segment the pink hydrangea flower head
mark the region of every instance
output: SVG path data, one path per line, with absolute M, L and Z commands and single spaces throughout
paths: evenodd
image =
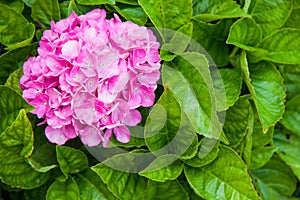
M 36 114 L 38 118 L 44 118 L 47 125 L 45 134 L 49 141 L 61 145 L 78 136 L 85 145 L 94 146 L 101 144 L 106 148 L 113 133 L 118 141 L 125 143 L 130 140 L 130 133 L 127 126 L 136 126 L 141 120 L 141 115 L 137 109 L 141 106 L 148 107 L 153 105 L 155 97 L 154 93 L 160 74 L 159 44 L 151 30 L 128 21 L 124 22 L 116 15 L 111 19 L 107 19 L 105 10 L 96 9 L 80 17 L 73 13 L 67 18 L 56 23 L 50 22 L 51 29 L 44 31 L 38 50 L 38 56 L 29 58 L 24 64 L 23 68 L 24 74 L 20 81 L 20 85 L 23 90 L 23 97 L 36 108 L 32 113 Z

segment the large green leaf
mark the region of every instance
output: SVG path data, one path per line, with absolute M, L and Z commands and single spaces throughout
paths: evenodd
M 220 148 L 219 154 L 216 160 L 210 164 L 200 168 L 196 168 L 185 166 L 185 174 L 189 183 L 196 193 L 202 197 L 202 198 L 209 199 L 259 199 L 259 198 L 251 182 L 251 178 L 249 176 L 247 172 L 247 167 L 237 153 L 231 149 L 222 145 Z
M 5 5 L 1 4 L 0 5 L 0 11 L 1 9 L 0 16 L 0 43 L 1 43 L 8 47 L 8 49 L 13 49 L 29 45 L 33 37 L 34 37 L 35 27 L 32 23 L 30 23 L 19 13 L 13 9 Z
M 172 199 L 173 200 L 189 200 L 188 195 L 184 189 L 181 184 L 176 181 L 169 181 L 162 183 L 157 182 L 149 180 L 147 190 L 145 191 L 145 195 L 144 199 L 147 200 L 151 199 L 160 200 Z
M 105 4 L 109 4 L 113 5 L 115 4 L 115 0 L 76 0 L 79 4 L 86 5 L 96 5 Z
M 298 9 L 293 9 L 293 10 L 290 15 L 288 19 L 285 23 L 283 27 L 286 28 L 295 28 L 300 29 L 300 23 L 298 23 L 300 20 L 300 8 L 296 8 Z
M 33 150 L 33 134 L 31 124 L 26 115 L 26 111 L 22 109 L 19 114 L 17 118 L 0 136 L 0 152 L 1 156 L 0 163 L 0 177 L 3 182 L 14 187 L 28 189 L 36 188 L 45 183 L 49 177 L 49 173 L 40 173 L 35 170 L 24 160 L 30 156 Z
M 47 200 L 64 200 L 69 199 L 76 200 L 80 200 L 80 196 L 78 187 L 75 181 L 72 177 L 69 177 L 65 182 L 61 182 L 57 180 L 50 186 L 47 192 L 46 199 Z
M 130 5 L 139 5 L 137 1 L 138 0 L 116 0 L 116 2 L 118 2 Z
M 254 183 L 260 194 L 263 200 L 274 199 L 282 199 L 287 200 L 292 194 L 296 188 L 296 180 L 293 174 L 290 169 L 286 166 L 284 162 L 278 158 L 274 156 L 266 165 L 259 169 L 250 171 L 251 176 L 253 177 Z
M 247 134 L 249 126 L 249 121 L 251 116 L 250 112 L 252 111 L 251 105 L 248 99 L 246 98 L 240 98 L 232 107 L 228 109 L 226 113 L 226 117 L 223 129 L 225 134 L 229 141 L 230 146 L 235 146 L 239 144 L 243 139 L 246 134 Z
M 236 46 L 246 50 L 254 50 L 256 45 L 260 42 L 262 38 L 262 34 L 261 29 L 259 26 L 253 19 L 249 18 L 242 18 L 234 23 L 231 28 L 229 34 L 228 38 L 226 42 L 226 43 L 235 45 Z
M 167 155 L 160 156 L 158 157 L 152 162 L 142 171 L 138 174 L 140 175 L 155 181 L 161 182 L 165 182 L 167 180 L 174 180 L 181 174 L 183 167 L 183 165 L 181 161 L 177 160 L 178 158 L 177 156 L 170 154 L 171 155 L 165 154 Z M 164 166 L 166 162 L 171 164 Z
M 256 149 L 252 150 L 251 155 L 251 163 L 249 167 L 249 169 L 257 169 L 261 167 L 270 160 L 273 155 L 276 151 L 277 149 L 276 147 L 272 145 L 272 146 L 261 147 Z
M 280 122 L 288 129 L 292 131 L 300 136 L 300 108 L 299 104 L 300 100 L 300 95 L 298 95 L 287 101 L 286 105 L 286 109 L 282 119 Z
M 107 189 L 107 187 L 96 173 L 89 169 L 87 170 L 86 170 L 76 174 L 74 178 L 78 186 L 79 191 L 81 200 L 91 200 L 95 199 L 100 200 L 112 200 L 117 198 Z
M 0 84 L 4 84 L 11 73 L 22 66 L 23 62 L 27 60 L 29 56 L 34 55 L 37 47 L 37 44 L 35 43 L 28 46 L 21 48 L 9 51 L 5 53 L 0 56 Z
M 207 0 L 199 1 L 193 0 L 193 15 L 195 15 L 193 18 L 200 21 L 209 22 L 222 19 L 229 18 L 248 17 L 251 15 L 249 15 L 238 5 L 236 1 L 232 0 L 225 0 L 221 1 L 217 0 Z
M 22 12 L 24 8 L 24 2 L 21 0 L 0 0 L 0 4 L 4 4 L 15 10 L 20 13 L 22 13 Z
M 208 62 L 204 55 L 193 52 L 194 53 L 184 53 L 180 55 L 182 57 L 178 57 L 171 63 L 164 63 L 162 73 L 162 77 L 164 85 L 168 84 L 170 88 L 174 93 L 180 104 L 194 126 L 198 133 L 210 137 L 220 138 L 222 141 L 226 142 L 226 140 L 223 136 L 220 124 L 216 114 L 215 93 L 208 65 Z M 222 95 L 224 92 L 218 95 L 218 100 L 225 101 Z
M 92 170 L 96 172 L 98 175 L 107 186 L 110 191 L 117 197 L 121 199 L 125 199 L 142 200 L 147 186 L 147 179 L 138 175 L 139 174 L 133 173 L 128 173 L 116 170 L 113 169 L 108 167 L 101 163 L 93 167 L 92 166 Z
M 188 118 L 184 112 L 181 108 L 177 100 L 171 90 L 167 86 L 164 92 L 160 98 L 157 102 L 153 107 L 147 119 L 145 129 L 145 142 L 148 147 L 154 154 L 159 155 L 170 154 L 174 154 L 183 158 L 192 157 L 194 156 L 197 150 L 197 139 L 193 126 Z
M 184 161 L 184 163 L 190 166 L 195 167 L 201 167 L 206 165 L 210 163 L 214 160 L 215 160 L 218 155 L 219 151 L 219 142 L 213 141 L 216 139 L 211 139 L 205 138 L 200 141 L 200 146 L 199 144 L 197 155 L 191 159 L 187 160 Z
M 12 89 L 5 86 L 0 86 L 0 135 L 6 128 L 12 124 L 17 117 L 19 113 L 19 111 L 23 108 L 27 111 L 33 110 L 32 109 L 32 108 L 22 97 L 22 96 Z
M 233 22 L 231 19 L 226 19 L 214 24 L 210 24 L 194 20 L 192 21 L 194 26 L 192 38 L 200 44 L 207 52 L 211 57 L 216 65 L 222 67 L 227 65 L 229 61 L 229 51 L 228 47 L 225 43 L 226 40 L 229 32 L 229 30 Z M 196 48 L 197 49 L 192 49 L 193 51 L 202 52 L 202 51 Z
M 173 33 L 165 29 L 177 30 L 184 25 L 190 22 L 192 14 L 192 0 L 179 0 L 175 1 L 171 0 L 138 0 L 139 5 L 141 6 L 152 22 L 156 28 L 166 28 L 158 30 L 162 33 L 162 36 L 168 40 Z
M 215 90 L 216 95 L 222 96 L 226 96 L 226 102 L 224 106 L 224 102 L 217 101 L 217 110 L 220 111 L 227 110 L 229 107 L 234 105 L 234 104 L 238 99 L 241 92 L 243 79 L 242 77 L 241 70 L 237 68 L 222 68 L 217 71 L 213 71 L 212 75 L 214 78 L 213 77 L 213 82 Z M 214 72 L 216 73 L 220 73 L 221 76 L 218 78 L 219 77 L 214 77 Z
M 183 200 L 188 199 L 187 195 L 182 186 L 176 181 L 167 181 L 162 183 L 149 180 L 137 174 L 132 173 L 128 173 L 116 170 L 108 167 L 101 163 L 91 168 L 96 172 L 107 186 L 110 191 L 117 197 L 121 199 L 145 200 L 150 199 L 174 199 Z
M 16 70 L 12 73 L 10 75 L 7 80 L 5 84 L 5 86 L 9 87 L 13 89 L 20 94 L 22 94 L 22 91 L 20 87 L 20 79 L 23 75 L 23 71 L 22 68 L 20 68 Z
M 243 72 L 245 81 L 253 97 L 258 113 L 258 115 L 262 124 L 263 131 L 264 133 L 272 126 L 278 122 L 281 118 L 283 114 L 284 110 L 284 103 L 286 95 L 285 91 L 285 87 L 283 83 L 283 79 L 278 71 L 274 65 L 268 62 L 261 62 L 254 64 L 249 63 L 249 67 L 248 65 L 245 52 L 243 51 L 241 55 L 241 68 Z
M 299 58 L 300 50 L 300 29 L 295 29 L 285 28 L 277 31 L 276 31 L 267 37 L 262 40 L 258 45 L 259 48 L 264 49 L 268 51 L 268 53 L 263 59 L 274 62 L 278 63 L 287 64 L 300 64 L 300 56 Z
M 281 130 L 276 130 L 274 136 L 274 143 L 279 150 L 278 152 L 281 158 L 290 166 L 294 173 L 298 178 L 300 181 L 300 167 L 299 163 L 300 163 L 299 153 L 300 141 L 300 137 L 292 134 L 288 132 L 285 132 Z
M 65 176 L 68 176 L 68 174 L 73 174 L 77 173 L 82 170 L 88 167 L 88 162 L 87 158 L 83 152 L 79 150 L 71 148 L 72 147 L 62 146 L 56 146 L 57 162 L 58 160 L 59 165 L 61 170 Z
M 130 6 L 130 7 L 127 5 L 118 5 L 113 7 L 118 11 L 118 13 L 127 20 L 137 24 L 141 26 L 145 25 L 148 19 L 147 15 L 145 13 L 141 7 L 139 6 Z
M 300 74 L 300 65 L 293 65 L 295 66 L 287 65 L 283 65 L 279 68 L 284 79 L 284 81 L 287 91 L 287 99 L 290 99 L 299 94 L 300 94 L 300 78 L 299 80 Z
M 252 12 L 252 16 L 255 21 L 259 24 L 262 30 L 264 36 L 265 36 L 272 32 L 283 25 L 289 16 L 290 13 L 293 7 L 293 0 L 256 0 L 256 3 Z
M 34 20 L 43 23 L 41 24 L 49 25 L 51 20 L 57 21 L 60 20 L 60 9 L 59 5 L 58 0 L 35 0 L 32 5 L 32 12 L 31 16 Z

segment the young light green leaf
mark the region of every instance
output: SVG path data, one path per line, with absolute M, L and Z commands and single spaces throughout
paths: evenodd
M 115 0 L 76 0 L 79 4 L 86 5 L 95 5 L 108 4 L 115 5 Z
M 247 134 L 249 126 L 249 122 L 251 115 L 250 113 L 252 109 L 249 100 L 246 98 L 240 98 L 232 107 L 228 109 L 226 113 L 226 117 L 223 129 L 225 134 L 229 141 L 230 146 L 235 146 L 239 144 L 243 139 L 246 134 Z
M 141 26 L 145 25 L 148 19 L 148 18 L 143 9 L 139 6 L 130 6 L 130 7 L 127 5 L 116 5 L 118 6 L 114 6 L 114 7 L 119 14 L 127 20 L 137 24 Z
M 282 77 L 274 65 L 268 62 L 261 62 L 254 64 L 249 64 L 249 68 L 247 61 L 245 52 L 243 51 L 241 55 L 241 68 L 244 75 L 244 78 L 250 92 L 253 96 L 254 102 L 256 106 L 259 118 L 262 124 L 263 132 L 266 133 L 268 129 L 280 120 L 283 114 L 284 110 L 284 104 L 286 95 Z
M 274 136 L 273 140 L 275 145 L 279 150 L 278 153 L 288 166 L 292 169 L 294 173 L 300 181 L 300 164 L 299 166 L 300 160 L 299 155 L 300 137 L 291 133 L 278 130 L 276 130 Z
M 0 4 L 0 20 L 1 18 L 0 25 L 0 43 L 1 43 L 8 47 L 8 49 L 12 50 L 21 47 L 29 45 L 33 37 L 34 37 L 35 27 L 31 22 L 30 24 L 22 14 L 7 6 L 2 4 Z
M 231 28 L 229 34 L 228 38 L 226 42 L 226 43 L 235 45 L 236 46 L 243 49 L 251 51 L 251 50 L 255 50 L 257 48 L 253 48 L 260 42 L 262 38 L 262 34 L 260 26 L 252 19 L 250 18 L 242 18 L 234 23 Z
M 0 0 L 0 4 L 4 4 L 20 13 L 22 13 L 22 12 L 24 8 L 24 2 L 21 0 Z
M 147 179 L 138 175 L 139 174 L 133 173 L 128 173 L 110 168 L 105 165 L 101 163 L 93 167 L 92 166 L 92 170 L 98 174 L 98 175 L 107 186 L 110 191 L 117 197 L 121 199 L 123 199 L 142 200 L 145 194 L 145 192 L 147 185 Z
M 163 200 L 169 199 L 176 200 L 189 200 L 188 195 L 180 183 L 176 181 L 167 181 L 163 183 L 161 183 L 149 180 L 147 190 L 145 191 L 145 195 L 144 199 L 146 200 L 150 199 Z
M 238 99 L 241 92 L 242 84 L 243 78 L 242 80 L 241 70 L 237 68 L 222 68 L 218 70 L 218 72 L 221 76 L 219 77 L 215 76 L 214 77 L 215 73 L 212 73 L 213 78 L 213 82 L 215 90 L 215 93 L 218 95 L 222 94 L 221 96 L 226 96 L 226 103 L 227 104 L 223 105 L 223 102 L 217 101 L 217 110 L 220 111 L 226 110 L 230 107 L 234 105 L 234 104 Z M 222 93 L 226 92 L 223 95 Z M 217 71 L 213 71 L 213 72 L 217 72 Z
M 65 176 L 68 176 L 68 174 L 73 174 L 77 173 L 82 170 L 88 167 L 88 162 L 87 158 L 83 152 L 79 150 L 74 149 L 70 147 L 64 146 L 58 146 L 57 144 L 56 148 L 57 160 L 59 164 L 61 170 Z
M 213 141 L 216 139 L 214 139 L 205 138 L 200 141 L 200 146 L 199 144 L 197 155 L 191 159 L 187 160 L 184 160 L 184 163 L 190 166 L 195 167 L 201 167 L 206 165 L 210 163 L 215 160 L 218 155 L 219 151 L 219 142 Z
M 226 40 L 228 36 L 229 30 L 233 22 L 234 21 L 230 19 L 226 20 L 226 19 L 214 24 L 210 24 L 194 20 L 192 21 L 193 23 L 193 34 L 192 38 L 200 44 L 207 52 L 212 58 L 216 65 L 222 67 L 227 65 L 229 61 L 229 51 L 228 47 L 225 43 Z M 196 49 L 191 49 L 194 51 L 199 52 L 203 52 Z
M 0 136 L 0 152 L 1 156 L 0 163 L 0 177 L 1 181 L 11 186 L 26 189 L 30 189 L 38 187 L 46 182 L 49 177 L 49 173 L 40 173 L 33 169 L 33 168 L 24 160 L 30 156 L 33 150 L 33 134 L 31 124 L 29 120 L 26 115 L 26 111 L 22 109 L 17 117 L 17 119 L 12 123 L 10 127 L 6 128 L 4 132 Z
M 263 36 L 264 37 L 271 33 L 275 30 L 283 25 L 289 16 L 290 13 L 293 7 L 293 0 L 284 0 L 286 1 L 278 0 L 267 1 L 265 0 L 256 0 L 256 3 L 251 14 L 253 18 L 260 26 L 262 30 Z
M 167 86 L 164 92 L 161 96 L 157 102 L 153 107 L 146 121 L 145 130 L 145 140 L 146 144 L 151 151 L 156 155 L 173 154 L 183 158 L 194 156 L 197 150 L 197 138 L 194 132 L 194 128 L 189 119 L 181 108 L 177 100 L 174 95 L 171 91 Z
M 149 164 L 143 171 L 139 172 L 139 175 L 143 176 L 157 182 L 164 182 L 167 180 L 174 180 L 181 174 L 183 167 L 183 165 L 181 161 L 177 160 L 179 158 L 176 156 L 171 154 L 167 154 L 158 157 Z M 167 161 L 168 164 L 170 161 L 170 164 L 164 167 L 163 167 Z
M 81 200 L 91 200 L 95 199 L 104 200 L 113 200 L 117 198 L 107 189 L 107 187 L 100 178 L 95 172 L 89 169 L 86 170 L 76 174 L 74 178 L 78 186 L 79 191 Z
M 46 199 L 47 200 L 64 200 L 69 199 L 76 200 L 80 200 L 80 196 L 78 187 L 75 181 L 72 177 L 69 177 L 65 182 L 61 182 L 57 180 L 50 186 L 47 192 Z
M 266 164 L 266 165 L 259 169 L 250 171 L 251 176 L 253 177 L 254 183 L 260 194 L 263 199 L 280 199 L 289 200 L 296 187 L 296 180 L 293 174 L 290 169 L 286 166 L 284 162 L 275 156 Z
M 298 95 L 287 101 L 286 105 L 286 109 L 282 119 L 280 122 L 282 124 L 288 129 L 292 131 L 300 136 L 300 109 L 299 105 L 300 99 L 300 95 Z
M 141 6 L 152 22 L 156 28 L 164 28 L 173 30 L 177 30 L 184 25 L 190 22 L 190 21 L 192 14 L 192 0 L 179 0 L 175 1 L 171 0 L 138 0 L 139 5 Z M 168 31 L 163 30 L 159 30 L 162 34 L 163 38 L 170 39 L 170 36 Z
M 21 109 L 25 109 L 27 112 L 32 110 L 33 109 L 22 97 L 22 96 L 12 89 L 5 86 L 0 86 L 0 134 L 15 121 Z
M 281 29 L 274 32 L 270 35 L 262 40 L 258 45 L 259 48 L 264 49 L 268 51 L 268 54 L 262 59 L 278 63 L 287 64 L 300 64 L 300 56 L 299 58 L 300 50 L 300 30 L 296 29 L 284 28 L 285 29 Z
M 187 166 L 184 167 L 185 174 L 190 185 L 194 190 L 197 194 L 206 199 L 217 199 L 221 197 L 225 199 L 247 199 L 251 200 L 259 198 L 251 182 L 251 178 L 249 176 L 247 172 L 247 168 L 242 159 L 238 156 L 236 152 L 229 148 L 224 146 L 220 146 L 220 150 L 217 159 L 210 164 L 200 168 L 195 168 Z
M 192 123 L 197 132 L 198 133 L 210 137 L 220 138 L 222 141 L 226 142 L 226 140 L 222 134 L 222 132 L 220 124 L 216 114 L 216 106 L 215 104 L 216 98 L 211 76 L 210 75 L 210 71 L 208 66 L 208 62 L 204 55 L 193 52 L 180 54 L 172 63 L 164 63 L 162 71 L 163 84 L 168 84 L 170 88 L 174 93 L 180 104 Z M 218 94 L 219 100 L 220 100 L 222 94 Z
M 193 18 L 197 20 L 205 22 L 209 22 L 217 20 L 229 18 L 250 17 L 250 15 L 245 12 L 235 1 L 231 0 L 225 0 L 221 1 L 217 0 L 206 0 L 202 1 L 193 1 Z
M 59 5 L 58 0 L 35 0 L 32 5 L 32 12 L 31 16 L 34 20 L 43 23 L 41 24 L 49 25 L 51 20 L 58 21 L 59 21 L 61 17 L 60 14 L 60 9 Z
M 24 69 L 20 68 L 16 70 L 12 73 L 11 73 L 6 82 L 4 85 L 13 89 L 20 94 L 22 94 L 22 91 L 20 87 L 20 79 L 23 75 L 23 70 Z

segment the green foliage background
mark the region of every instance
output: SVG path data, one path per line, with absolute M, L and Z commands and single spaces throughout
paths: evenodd
M 300 10 L 300 0 L 114 0 L 0 0 L 0 188 L 0 199 L 36 200 L 81 199 L 180 199 L 300 199 Z M 215 62 L 224 83 L 226 96 L 226 104 L 218 104 L 217 96 L 221 91 L 212 92 L 215 85 L 210 78 L 214 76 L 209 69 L 212 64 L 205 56 L 189 45 L 189 39 L 178 38 L 177 34 L 165 36 L 161 30 L 157 32 L 161 42 L 162 78 L 165 87 L 157 89 L 157 101 L 149 113 L 149 109 L 142 109 L 143 119 L 141 126 L 147 125 L 142 135 L 148 136 L 157 131 L 158 135 L 142 139 L 133 137 L 128 144 L 112 143 L 132 153 L 124 155 L 116 155 L 100 164 L 85 148 L 78 139 L 69 142 L 64 146 L 57 146 L 48 142 L 44 135 L 44 126 L 36 126 L 40 121 L 29 113 L 33 108 L 22 98 L 19 80 L 22 75 L 22 63 L 35 54 L 43 30 L 48 29 L 51 20 L 57 21 L 68 16 L 72 12 L 83 14 L 95 8 L 106 9 L 110 18 L 116 12 L 125 20 L 151 27 L 172 29 L 190 37 L 203 46 Z M 132 162 L 140 159 L 132 152 L 150 153 L 152 158 L 139 173 L 129 173 L 109 168 L 104 164 L 116 162 L 126 171 L 126 161 Z M 204 138 L 214 138 L 216 133 L 222 135 L 210 153 L 204 158 L 198 157 Z M 178 138 L 177 146 L 173 146 L 181 155 L 171 153 L 169 148 L 162 156 L 153 152 L 163 147 L 173 139 L 178 129 L 182 129 L 183 137 Z M 148 170 L 159 165 L 163 159 L 178 159 L 170 165 L 154 171 Z M 226 110 L 225 122 L 218 121 L 218 115 Z M 182 148 L 190 139 L 189 148 Z M 161 117 L 161 107 L 167 112 Z M 210 119 L 215 122 L 210 130 Z M 151 119 L 156 119 L 158 123 L 151 123 Z M 134 127 L 130 130 L 139 132 Z

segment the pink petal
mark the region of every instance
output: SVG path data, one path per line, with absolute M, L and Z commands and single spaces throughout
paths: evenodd
M 45 130 L 45 134 L 49 141 L 53 143 L 55 143 L 59 145 L 63 145 L 69 138 L 65 136 L 65 135 L 62 128 L 52 128 L 51 126 L 47 126 Z
M 101 132 L 94 126 L 88 126 L 84 129 L 79 131 L 81 139 L 81 140 L 85 145 L 92 146 L 97 146 L 102 140 L 100 134 L 101 136 Z
M 114 133 L 116 137 L 116 138 L 119 142 L 126 143 L 130 141 L 130 133 L 127 127 L 125 126 L 119 126 L 114 128 Z
M 62 56 L 67 59 L 72 59 L 78 56 L 79 54 L 80 49 L 80 45 L 78 41 L 74 40 L 70 40 L 66 42 L 62 47 Z
M 135 126 L 139 123 L 140 123 L 142 118 L 140 113 L 139 111 L 134 109 L 135 110 L 131 110 L 127 113 L 126 114 L 124 117 L 124 121 L 125 125 L 131 126 Z

